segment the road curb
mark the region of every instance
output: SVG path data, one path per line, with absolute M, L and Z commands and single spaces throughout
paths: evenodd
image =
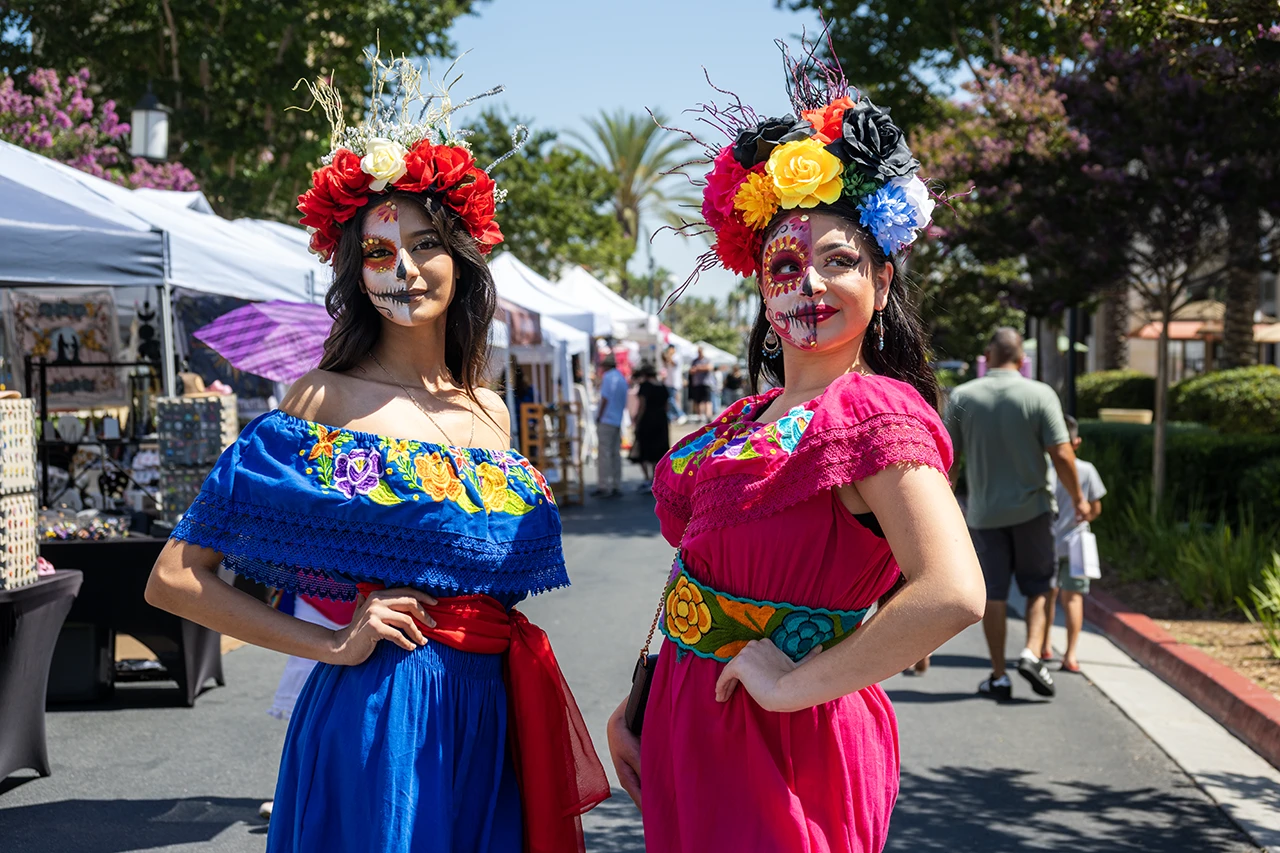
M 1179 642 L 1151 619 L 1104 592 L 1092 591 L 1085 597 L 1085 617 L 1104 632 L 1120 648 L 1183 695 L 1275 767 L 1280 770 L 1280 700 L 1248 678 L 1214 659 L 1199 649 Z

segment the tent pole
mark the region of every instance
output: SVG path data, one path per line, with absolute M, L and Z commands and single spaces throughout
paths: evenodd
M 163 282 L 159 289 L 161 313 L 163 348 L 162 377 L 165 395 L 169 397 L 176 396 L 176 353 L 173 312 L 172 307 L 172 289 L 170 281 L 170 257 L 169 236 L 167 232 L 162 232 L 163 264 Z
M 165 395 L 171 397 L 176 396 L 176 352 L 172 308 L 172 292 L 170 283 L 166 280 L 163 285 L 159 288 L 162 313 L 163 355 L 163 371 L 162 375 Z

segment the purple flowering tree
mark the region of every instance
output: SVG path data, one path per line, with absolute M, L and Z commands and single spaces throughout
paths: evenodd
M 43 155 L 90 174 L 130 188 L 142 187 L 186 191 L 200 188 L 194 175 L 180 163 L 153 164 L 142 158 L 130 158 L 127 153 L 129 125 L 119 119 L 114 101 L 106 100 L 97 105 L 90 95 L 90 75 L 86 69 L 62 79 L 52 69 L 34 69 L 27 76 L 25 86 L 19 86 L 11 76 L 0 80 L 0 139 Z

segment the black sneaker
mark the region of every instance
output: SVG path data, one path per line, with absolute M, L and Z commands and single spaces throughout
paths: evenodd
M 1042 660 L 1025 657 L 1020 657 L 1017 670 L 1031 685 L 1034 692 L 1041 696 L 1050 697 L 1054 696 L 1056 691 L 1053 680 L 1047 667 Z
M 1012 693 L 1012 684 L 1007 674 L 1002 675 L 998 678 L 993 674 L 979 684 L 977 691 L 979 695 L 995 699 L 999 701 L 1007 701 L 1011 699 Z

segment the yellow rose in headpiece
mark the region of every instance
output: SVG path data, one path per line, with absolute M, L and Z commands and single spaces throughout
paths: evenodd
M 827 150 L 819 140 L 810 138 L 783 144 L 775 148 L 769 158 L 766 169 L 773 180 L 774 187 L 783 208 L 814 208 L 820 203 L 833 203 L 839 198 L 842 190 L 843 163 Z
M 779 200 L 774 188 L 772 179 L 767 175 L 757 172 L 751 172 L 740 186 L 734 198 L 734 206 L 741 214 L 746 225 L 756 230 L 765 228 L 778 210 Z

